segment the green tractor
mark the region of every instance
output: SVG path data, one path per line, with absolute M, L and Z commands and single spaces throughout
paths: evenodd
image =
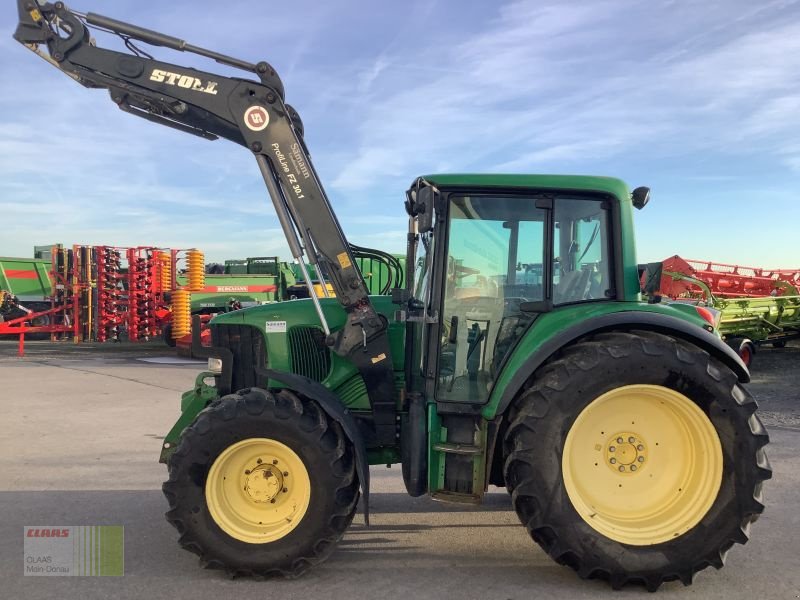
M 755 413 L 757 405 L 743 385 L 749 380 L 747 368 L 715 331 L 716 312 L 688 305 L 641 302 L 631 213 L 648 202 L 646 187 L 630 193 L 622 181 L 599 177 L 531 175 L 431 175 L 415 179 L 404 199 L 409 221 L 405 286 L 388 296 L 371 296 L 306 150 L 300 116 L 284 100 L 283 84 L 267 62 L 249 63 L 143 28 L 98 15 L 72 12 L 63 5 L 19 0 L 20 23 L 15 37 L 88 87 L 110 88 L 112 99 L 128 112 L 211 140 L 223 136 L 253 153 L 290 249 L 308 284 L 309 299 L 254 307 L 217 316 L 210 323 L 213 347 L 202 348 L 196 333 L 195 353 L 209 357 L 209 368 L 182 397 L 181 416 L 165 439 L 160 460 L 168 464 L 169 479 L 162 487 L 171 507 L 166 516 L 179 532 L 182 547 L 201 556 L 201 564 L 236 574 L 297 576 L 329 556 L 355 516 L 360 499 L 368 521 L 369 465 L 400 464 L 408 494 L 457 503 L 480 504 L 489 485 L 504 486 L 523 525 L 545 552 L 584 578 L 606 578 L 615 589 L 631 581 L 655 590 L 665 581 L 691 582 L 695 573 L 709 566 L 720 568 L 731 545 L 747 541 L 751 525 L 763 511 L 762 483 L 772 475 L 764 449 L 769 437 Z M 96 47 L 86 29 L 95 26 L 156 46 L 197 53 L 249 73 L 249 79 L 232 78 Z M 324 292 L 329 281 L 336 297 L 319 294 L 307 273 L 306 260 L 314 267 Z
M 172 507 L 167 517 L 182 533 L 181 544 L 233 572 L 296 574 L 326 557 L 353 519 L 360 487 L 367 494 L 368 465 L 401 464 L 407 492 L 444 501 L 479 504 L 489 484 L 506 487 L 522 524 L 552 558 L 575 569 L 581 577 L 607 577 L 615 587 L 638 580 L 652 590 L 670 578 L 690 582 L 694 573 L 709 565 L 719 567 L 733 542 L 746 542 L 750 524 L 762 512 L 761 485 L 771 474 L 763 447 L 769 440 L 746 389 L 747 371 L 693 306 L 641 303 L 634 251 L 631 198 L 623 182 L 607 178 L 568 176 L 432 175 L 423 178 L 422 194 L 433 197 L 433 227 L 419 227 L 420 214 L 412 222 L 407 288 L 394 297 L 372 297 L 376 310 L 388 324 L 394 382 L 395 441 L 382 444 L 374 440 L 374 412 L 362 377 L 352 362 L 328 349 L 311 302 L 304 301 L 253 308 L 215 318 L 210 325 L 216 349 L 226 351 L 183 397 L 182 416 L 167 437 L 161 459 L 170 465 L 170 479 L 163 487 Z M 336 301 L 320 301 L 332 332 L 344 325 L 345 313 Z

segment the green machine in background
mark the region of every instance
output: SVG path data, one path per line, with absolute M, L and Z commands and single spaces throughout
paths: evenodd
M 193 314 L 215 313 L 229 310 L 232 301 L 241 306 L 249 306 L 285 300 L 289 297 L 288 291 L 295 283 L 295 276 L 290 266 L 276 257 L 251 257 L 246 259 L 230 259 L 225 261 L 224 265 L 207 265 L 204 289 L 191 293 L 191 310 Z M 185 285 L 187 281 L 186 275 L 179 275 L 177 279 L 180 285 Z
M 16 296 L 20 301 L 33 302 L 42 302 L 48 300 L 52 293 L 52 285 L 50 279 L 51 264 L 49 260 L 39 259 L 0 257 L 0 291 Z
M 272 302 L 308 298 L 308 287 L 298 263 L 282 261 L 277 257 L 253 257 L 244 259 L 225 259 L 221 274 L 210 270 L 205 276 L 205 289 L 191 294 L 192 314 L 220 312 L 228 311 L 231 300 L 235 300 L 244 307 Z M 371 295 L 388 295 L 393 288 L 402 286 L 405 273 L 404 256 L 389 254 L 381 251 L 354 246 L 355 263 L 362 274 Z M 312 282 L 320 295 L 324 295 L 317 272 L 312 264 L 307 269 Z M 187 279 L 182 275 L 177 278 L 180 285 L 185 285 Z M 328 284 L 329 295 L 334 295 L 333 288 Z

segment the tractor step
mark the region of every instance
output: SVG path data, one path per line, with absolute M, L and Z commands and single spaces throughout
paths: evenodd
M 476 505 L 480 505 L 482 501 L 482 494 L 469 494 L 446 491 L 438 491 L 431 494 L 432 499 L 439 501 L 462 504 Z
M 486 469 L 487 423 L 478 415 L 437 415 L 433 413 L 431 417 L 429 456 L 429 491 L 433 499 L 443 501 L 467 504 L 480 504 L 485 489 Z
M 433 445 L 433 450 L 440 452 L 453 454 L 466 455 L 474 455 L 483 454 L 484 448 L 479 446 L 457 443 L 437 443 Z

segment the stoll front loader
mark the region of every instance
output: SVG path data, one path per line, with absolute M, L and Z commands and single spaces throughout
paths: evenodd
M 405 197 L 409 220 L 406 286 L 389 297 L 369 296 L 346 239 L 309 158 L 298 113 L 285 103 L 282 82 L 266 62 L 253 64 L 192 45 L 169 36 L 92 13 L 80 14 L 62 5 L 18 0 L 20 21 L 15 38 L 88 88 L 108 88 L 113 101 L 126 112 L 208 139 L 225 138 L 245 147 L 255 158 L 295 260 L 312 263 L 334 288 L 336 298 L 319 298 L 311 285 L 308 299 L 235 311 L 213 319 L 209 369 L 183 397 L 181 417 L 165 439 L 161 458 L 169 467 L 167 520 L 180 532 L 180 545 L 200 556 L 202 565 L 225 569 L 230 575 L 298 575 L 328 557 L 354 518 L 359 498 L 368 518 L 369 465 L 400 463 L 409 495 L 478 505 L 490 484 L 506 487 L 523 526 L 554 560 L 575 570 L 581 578 L 606 578 L 615 588 L 634 581 L 652 590 L 670 579 L 690 584 L 695 573 L 710 565 L 719 568 L 733 543 L 746 543 L 751 525 L 762 511 L 762 483 L 772 475 L 764 450 L 769 439 L 747 390 L 748 370 L 715 332 L 712 311 L 691 306 L 640 302 L 631 212 L 647 203 L 646 187 L 630 193 L 620 180 L 599 177 L 530 175 L 430 175 L 415 179 Z M 156 61 L 132 41 L 198 54 L 250 73 L 245 80 Z M 99 48 L 90 37 L 90 26 L 120 35 L 133 55 Z

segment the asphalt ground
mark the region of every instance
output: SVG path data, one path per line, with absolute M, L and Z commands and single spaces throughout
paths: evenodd
M 365 527 L 360 513 L 331 559 L 297 580 L 230 580 L 220 572 L 198 568 L 196 557 L 178 548 L 176 531 L 162 518 L 167 505 L 159 489 L 167 471 L 157 461 L 161 440 L 178 416 L 180 393 L 189 388 L 202 364 L 182 361 L 165 364 L 146 362 L 172 356 L 162 345 L 85 345 L 28 343 L 25 359 L 16 358 L 16 343 L 2 341 L 0 351 L 0 599 L 192 598 L 197 600 L 242 597 L 318 600 L 329 598 L 367 599 L 414 598 L 653 598 L 637 586 L 614 592 L 603 582 L 579 580 L 570 569 L 556 565 L 530 539 L 512 511 L 505 490 L 492 489 L 480 510 L 447 505 L 405 495 L 399 469 L 372 468 L 371 527 Z M 749 390 L 756 396 L 772 440 L 768 450 L 775 476 L 765 487 L 767 510 L 753 527 L 749 544 L 732 548 L 725 569 L 702 571 L 688 589 L 677 582 L 663 585 L 658 595 L 673 598 L 800 598 L 800 344 L 781 349 L 762 348 L 756 356 Z M 23 577 L 23 525 L 104 525 L 125 527 L 125 573 L 123 577 Z

